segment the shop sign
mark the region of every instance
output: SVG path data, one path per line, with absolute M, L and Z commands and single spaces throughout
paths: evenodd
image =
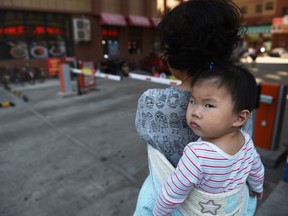
M 283 18 L 281 17 L 276 17 L 274 18 L 273 19 L 273 25 L 282 25 L 283 23 Z
M 20 26 L 15 26 L 0 28 L 0 34 L 13 35 L 31 34 L 35 34 L 38 35 L 47 33 L 49 35 L 64 35 L 64 33 L 61 28 L 53 27 L 34 26 L 36 27 L 29 26 L 26 26 L 18 25 Z
M 96 80 L 93 71 L 94 67 L 93 62 L 83 62 L 83 66 L 82 70 L 84 75 L 81 74 L 80 77 L 80 87 L 83 89 L 88 88 L 95 87 L 96 83 Z
M 103 36 L 106 37 L 104 36 L 117 37 L 119 34 L 117 30 L 116 30 L 102 29 L 101 34 L 102 32 L 102 36 Z
M 273 25 L 272 28 L 272 32 L 273 34 L 282 33 L 283 31 L 282 25 Z
M 66 55 L 66 49 L 64 41 L 49 41 L 47 46 L 47 41 L 37 41 L 31 42 L 28 46 L 27 42 L 21 41 L 10 41 L 7 43 L 9 48 L 8 52 L 11 59 L 29 59 L 29 53 L 31 58 L 44 59 L 49 57 L 47 56 L 54 57 L 62 57 Z
M 62 64 L 63 59 L 61 58 L 49 58 L 47 59 L 48 73 L 50 77 L 54 77 L 58 75 L 60 67 L 61 62 Z
M 283 18 L 283 23 L 284 25 L 288 25 L 288 15 L 285 15 Z
M 9 54 L 12 59 L 27 59 L 29 58 L 28 53 L 28 47 L 26 42 L 22 41 L 10 41 L 8 42 L 9 50 Z
M 273 19 L 272 33 L 275 34 L 284 33 L 288 33 L 288 15 L 283 16 L 285 17 L 277 17 Z
M 65 42 L 63 41 L 49 41 L 48 44 L 49 52 L 49 56 L 54 57 L 62 57 L 66 55 L 66 49 Z
M 32 42 L 31 45 L 30 49 L 30 53 L 33 58 L 37 58 L 41 59 L 46 58 L 48 57 L 48 53 L 47 44 L 45 41 L 41 41 L 39 42 Z
M 48 58 L 48 56 L 53 57 L 62 57 L 66 55 L 66 49 L 64 41 L 49 41 L 48 43 L 45 41 L 35 41 L 31 43 L 30 48 L 30 56 L 31 54 L 32 58 L 36 58 L 41 59 Z

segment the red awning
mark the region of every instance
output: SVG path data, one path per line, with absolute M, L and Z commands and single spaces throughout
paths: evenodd
M 109 13 L 104 12 L 100 14 L 100 24 L 103 25 L 121 26 L 127 26 L 126 20 L 125 19 L 123 15 L 119 14 Z
M 160 22 L 161 20 L 161 18 L 152 18 L 151 20 L 152 26 L 156 28 Z
M 151 26 L 151 24 L 148 18 L 144 16 L 130 15 L 129 15 L 128 19 L 128 23 L 130 26 L 134 26 L 149 27 Z

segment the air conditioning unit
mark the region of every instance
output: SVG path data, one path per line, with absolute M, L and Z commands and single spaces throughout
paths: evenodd
M 73 29 L 74 41 L 77 43 L 83 41 L 91 41 L 91 27 L 90 20 L 83 18 L 74 18 L 73 21 Z

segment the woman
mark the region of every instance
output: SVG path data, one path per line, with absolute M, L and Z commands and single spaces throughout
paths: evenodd
M 165 156 L 168 162 L 174 167 L 176 167 L 181 156 L 184 148 L 189 142 L 197 140 L 198 138 L 187 125 L 185 116 L 190 94 L 190 86 L 194 73 L 202 67 L 213 67 L 213 65 L 220 65 L 225 64 L 229 61 L 235 47 L 236 47 L 241 35 L 240 28 L 241 27 L 242 15 L 238 7 L 230 0 L 192 0 L 180 4 L 168 13 L 162 20 L 159 25 L 163 46 L 163 57 L 168 63 L 171 73 L 178 79 L 182 81 L 181 85 L 165 88 L 167 89 L 150 89 L 143 93 L 139 99 L 137 108 L 135 124 L 140 137 L 145 140 L 148 145 L 152 147 Z M 152 159 L 149 153 L 149 169 L 150 173 L 143 184 L 138 197 L 136 209 L 134 215 L 152 215 L 152 211 L 155 204 L 155 199 L 160 189 L 161 185 L 155 176 L 155 166 L 150 165 L 158 160 Z M 251 134 L 252 130 L 251 118 L 247 124 L 244 130 Z M 181 215 L 180 211 L 176 210 L 174 215 Z

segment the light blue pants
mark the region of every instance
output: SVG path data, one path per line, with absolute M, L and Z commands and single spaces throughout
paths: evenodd
M 152 216 L 153 214 L 153 209 L 155 204 L 155 200 L 157 195 L 153 189 L 152 178 L 151 174 L 149 174 L 142 186 L 140 191 L 139 194 L 137 202 L 136 209 L 134 213 L 134 216 Z M 249 195 L 248 187 L 246 191 L 248 197 L 246 205 L 246 210 L 243 215 L 244 216 L 253 216 L 255 212 L 257 204 L 257 199 L 258 198 L 249 196 Z M 156 191 L 160 191 L 161 187 L 160 183 L 154 180 L 154 186 Z M 183 216 L 183 215 L 177 208 L 172 214 L 172 216 Z M 237 202 L 237 200 L 229 200 L 229 203 Z

